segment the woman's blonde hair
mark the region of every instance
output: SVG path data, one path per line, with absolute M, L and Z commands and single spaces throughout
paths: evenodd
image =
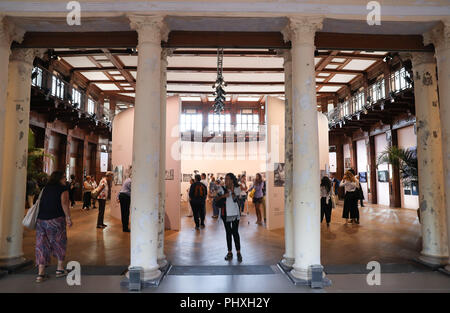
M 347 170 L 344 174 L 344 179 L 348 181 L 355 182 L 356 182 L 356 178 L 355 177 L 351 171 Z

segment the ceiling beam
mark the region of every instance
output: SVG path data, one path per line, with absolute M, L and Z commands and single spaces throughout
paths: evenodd
M 170 48 L 260 48 L 287 49 L 291 46 L 290 42 L 284 42 L 282 32 L 201 32 L 172 31 L 169 35 L 168 43 L 162 42 L 162 47 Z M 13 42 L 13 47 L 18 48 L 136 48 L 138 41 L 138 37 L 136 31 L 124 31 L 120 32 L 27 32 L 22 43 Z M 315 39 L 315 45 L 317 49 L 340 50 L 385 51 L 434 51 L 431 45 L 424 47 L 422 35 L 389 35 L 367 34 L 350 34 L 317 32 Z
M 136 87 L 136 83 L 134 78 L 130 73 L 130 72 L 124 69 L 124 65 L 120 59 L 116 56 L 111 54 L 108 49 L 104 48 L 101 50 L 103 51 L 105 55 L 117 69 L 120 73 L 124 76 L 128 83 L 130 83 L 132 87 Z

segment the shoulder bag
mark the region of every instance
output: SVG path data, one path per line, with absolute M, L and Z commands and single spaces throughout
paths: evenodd
M 23 226 L 33 230 L 36 229 L 37 218 L 39 213 L 39 208 L 40 202 L 44 189 L 40 192 L 38 199 L 34 204 L 28 211 L 22 222 Z

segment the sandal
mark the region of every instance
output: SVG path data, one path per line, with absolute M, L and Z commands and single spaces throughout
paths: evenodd
M 225 260 L 228 261 L 232 260 L 233 256 L 234 255 L 230 252 L 226 254 L 228 255 L 225 256 Z
M 39 274 L 36 278 L 35 282 L 38 283 L 40 283 L 48 279 L 49 279 L 49 275 L 47 274 Z
M 68 272 L 67 270 L 56 270 L 56 278 L 64 277 L 67 276 Z

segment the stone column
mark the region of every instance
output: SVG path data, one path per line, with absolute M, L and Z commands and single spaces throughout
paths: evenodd
M 131 27 L 138 32 L 138 60 L 134 117 L 133 156 L 132 172 L 133 184 L 131 199 L 131 266 L 138 266 L 144 268 L 144 280 L 155 280 L 161 275 L 157 261 L 158 251 L 158 246 L 160 182 L 160 141 L 161 123 L 160 119 L 161 87 L 161 29 L 163 22 L 163 16 L 130 16 Z
M 284 211 L 284 222 L 285 244 L 285 252 L 283 256 L 282 264 L 290 269 L 294 263 L 295 258 L 294 249 L 294 228 L 292 192 L 293 182 L 293 139 L 292 116 L 292 62 L 291 51 L 286 50 L 283 51 L 284 63 L 285 85 L 285 170 L 286 176 L 285 176 L 284 199 L 285 206 Z
M 31 86 L 31 76 L 34 57 L 41 50 L 27 49 L 17 49 L 11 54 L 8 72 L 8 88 L 4 126 L 3 172 L 1 178 L 2 196 L 0 200 L 0 265 L 7 267 L 16 265 L 24 262 L 22 249 L 23 233 L 22 221 L 25 210 L 28 144 L 29 119 Z
M 450 90 L 449 86 L 450 82 L 450 18 L 442 22 L 429 32 L 424 35 L 424 43 L 427 44 L 433 43 L 435 47 L 435 55 L 437 60 L 438 76 L 440 115 L 442 138 L 442 147 L 444 182 L 444 192 L 446 212 L 447 222 L 447 241 L 450 245 Z M 447 263 L 446 270 L 450 272 L 450 258 Z
M 13 40 L 20 42 L 23 40 L 24 31 L 7 22 L 4 16 L 0 14 L 0 202 L 2 198 L 2 189 L 1 180 L 3 176 L 3 160 L 5 152 L 7 148 L 4 143 L 5 137 L 6 107 L 8 80 L 8 74 L 9 60 L 11 51 L 10 47 Z M 5 242 L 2 234 L 2 242 L 0 245 L 0 259 L 3 255 L 3 243 Z M 0 226 L 0 234 L 6 233 L 2 231 L 3 227 Z M 0 224 L 1 226 L 2 219 L 0 219 Z
M 167 97 L 166 93 L 167 75 L 166 71 L 168 63 L 167 56 L 170 51 L 163 49 L 161 56 L 161 94 L 160 119 L 161 123 L 160 146 L 160 183 L 159 187 L 160 192 L 159 215 L 158 244 L 158 263 L 160 268 L 164 268 L 168 263 L 164 254 L 165 212 L 165 206 L 166 194 L 165 181 L 166 159 L 166 111 Z
M 320 176 L 318 134 L 316 90 L 314 53 L 315 49 L 314 40 L 316 31 L 322 27 L 322 18 L 290 18 L 290 22 L 292 49 L 292 84 L 293 132 L 295 136 L 293 143 L 293 214 L 294 224 L 295 260 L 291 274 L 295 277 L 302 280 L 311 280 L 310 266 L 320 264 Z
M 447 264 L 448 252 L 446 229 L 446 220 L 443 173 L 441 127 L 439 112 L 439 106 L 435 58 L 432 53 L 412 53 L 412 58 L 416 115 L 418 169 L 420 210 L 422 233 L 422 248 L 420 260 L 431 265 Z

